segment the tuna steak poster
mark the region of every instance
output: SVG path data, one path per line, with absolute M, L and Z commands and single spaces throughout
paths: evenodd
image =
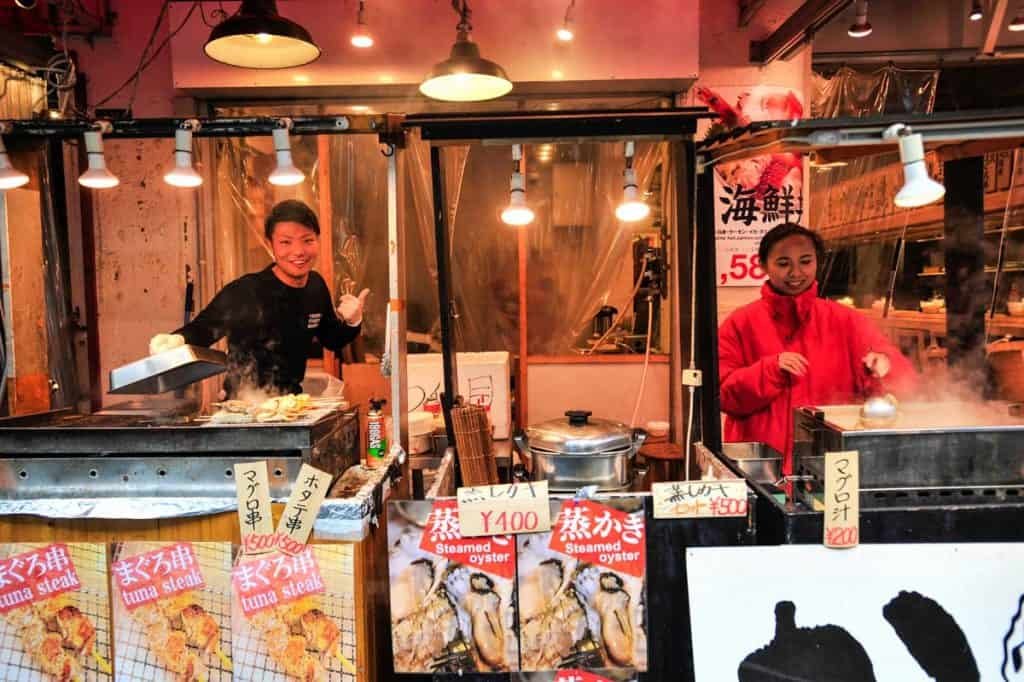
M 802 155 L 790 153 L 773 153 L 717 164 L 713 167 L 716 227 L 717 277 L 719 286 L 759 286 L 767 277 L 757 254 L 760 238 L 775 225 L 789 222 L 804 224 L 806 202 L 804 160 Z M 712 130 L 740 128 L 757 121 L 790 121 L 803 118 L 804 108 L 800 94 L 788 88 L 771 86 L 757 86 L 749 88 L 696 88 L 697 98 L 719 116 L 719 122 Z
M 741 682 L 763 682 L 787 679 L 870 682 L 891 680 L 952 682 L 991 681 L 1015 682 L 1024 680 L 1024 544 L 872 544 L 841 551 L 812 546 L 689 548 L 686 555 L 696 680 L 737 679 Z

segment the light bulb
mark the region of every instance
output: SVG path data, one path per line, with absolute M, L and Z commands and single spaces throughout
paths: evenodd
M 367 32 L 363 31 L 357 33 L 352 36 L 350 41 L 353 46 L 359 48 L 371 48 L 374 44 L 374 40 Z
M 0 139 L 0 190 L 8 190 L 23 186 L 29 182 L 29 177 L 16 169 L 11 165 L 10 160 L 1 137 Z
M 164 181 L 173 186 L 185 188 L 193 188 L 202 184 L 202 178 L 194 168 L 192 164 L 192 130 L 188 128 L 179 128 L 175 133 L 175 166 L 164 175 Z
M 639 193 L 634 169 L 630 166 L 633 155 L 633 142 L 626 142 L 626 151 L 627 166 L 623 174 L 623 200 L 617 207 L 615 212 L 618 219 L 623 222 L 634 222 L 642 220 L 650 214 L 650 207 L 639 198 Z
M 868 37 L 872 32 L 872 27 L 868 20 L 868 5 L 867 0 L 859 0 L 856 4 L 856 18 L 854 23 L 848 29 L 848 36 L 856 38 Z
M 256 41 L 262 45 L 266 45 L 272 42 L 273 38 L 270 34 L 264 33 L 259 33 L 254 36 Z
M 569 24 L 567 23 L 562 26 L 556 30 L 556 36 L 560 41 L 565 42 L 571 42 L 574 38 L 574 33 L 571 29 Z
M 973 0 L 971 10 L 968 18 L 972 21 L 980 21 L 983 17 L 983 10 L 981 0 Z
M 102 132 L 93 130 L 84 133 L 87 154 L 88 168 L 79 178 L 79 183 L 83 186 L 94 189 L 103 189 L 115 187 L 119 184 L 119 179 L 107 169 L 103 152 Z
M 531 223 L 534 219 L 535 215 L 533 211 L 526 203 L 525 189 L 522 173 L 514 172 L 511 177 L 510 188 L 510 201 L 507 207 L 502 211 L 501 218 L 504 223 L 513 226 L 524 226 Z
M 294 166 L 291 153 L 289 131 L 287 127 L 273 129 L 272 133 L 277 161 L 277 166 L 268 179 L 271 184 L 282 186 L 289 186 L 301 183 L 304 179 L 304 174 Z
M 1008 28 L 1010 31 L 1017 32 L 1024 31 L 1024 13 L 1018 11 L 1014 18 L 1009 25 Z
M 945 187 L 929 177 L 924 158 L 923 137 L 917 132 L 916 134 L 902 135 L 899 138 L 900 159 L 904 166 L 905 183 L 893 200 L 895 205 L 902 208 L 911 208 L 923 206 L 939 200 L 945 195 Z

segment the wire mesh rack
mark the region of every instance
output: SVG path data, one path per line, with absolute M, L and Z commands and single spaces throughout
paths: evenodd
M 341 628 L 341 652 L 347 660 L 356 666 L 356 639 L 353 554 L 351 545 L 312 545 L 321 577 L 326 589 L 323 594 L 315 595 L 318 607 Z M 269 657 L 261 632 L 254 628 L 244 616 L 237 601 L 234 606 L 234 622 L 233 655 L 236 679 L 266 682 L 293 682 L 296 678 L 286 675 L 274 660 Z M 340 661 L 332 657 L 326 662 L 327 678 L 330 682 L 355 682 L 355 675 L 343 670 Z
M 149 646 L 144 626 L 125 608 L 115 585 L 114 601 L 115 615 L 115 669 L 118 682 L 174 682 L 179 677 L 161 664 Z M 198 605 L 214 618 L 220 627 L 220 650 L 229 657 L 232 651 L 230 574 L 231 560 L 231 543 L 191 542 L 205 582 L 205 588 L 195 591 Z M 216 655 L 203 655 L 197 648 L 191 647 L 207 667 L 206 682 L 230 682 L 235 678 Z M 120 543 L 116 549 L 114 561 L 165 547 L 172 543 L 142 542 Z
M 106 553 L 106 544 L 76 543 L 67 545 L 81 586 L 79 590 L 64 593 L 77 608 L 90 619 L 96 629 L 95 651 L 106 661 L 110 661 L 110 637 L 109 594 L 107 586 Z M 43 672 L 31 653 L 26 652 L 18 629 L 0 617 L 0 678 L 5 682 L 49 682 L 56 678 Z M 111 675 L 101 670 L 95 656 L 83 656 L 78 661 L 82 664 L 82 682 L 105 682 L 112 679 Z M 15 543 L 0 546 L 0 559 L 45 547 L 48 543 Z

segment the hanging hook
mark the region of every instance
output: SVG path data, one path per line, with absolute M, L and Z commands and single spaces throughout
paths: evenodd
M 387 144 L 381 145 L 381 152 L 383 156 L 389 158 L 395 155 L 395 145 L 390 143 Z

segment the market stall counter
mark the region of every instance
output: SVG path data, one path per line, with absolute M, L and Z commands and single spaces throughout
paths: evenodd
M 285 680 L 320 671 L 337 680 L 377 680 L 388 624 L 380 615 L 387 598 L 386 581 L 380 579 L 386 542 L 384 502 L 401 473 L 398 455 L 389 456 L 371 470 L 359 464 L 358 409 L 323 403 L 292 421 L 281 423 L 218 424 L 186 414 L 127 414 L 121 411 L 83 415 L 62 411 L 0 420 L 0 542 L 5 549 L 0 566 L 17 569 L 32 557 L 67 547 L 82 584 L 95 571 L 112 610 L 95 605 L 90 622 L 101 632 L 105 647 L 116 638 L 115 652 L 135 651 L 134 658 L 112 661 L 118 679 L 160 680 L 175 671 L 186 679 L 231 680 L 231 674 Z M 316 483 L 299 475 L 315 466 L 330 481 L 307 542 L 252 563 L 240 546 L 242 531 L 238 509 L 246 482 L 236 480 L 236 465 L 265 464 L 271 528 L 292 528 L 285 515 L 285 502 L 302 507 Z M 254 616 L 246 609 L 254 605 L 239 597 L 239 570 L 252 566 L 252 575 L 274 588 L 262 597 L 281 605 Z M 109 653 L 96 652 L 96 658 L 70 656 L 66 664 L 93 671 L 98 679 L 111 679 Z M 92 592 L 81 586 L 60 602 L 31 597 L 36 612 L 42 603 L 85 610 Z M 33 649 L 27 624 L 5 614 L 0 627 L 22 635 L 26 657 Z M 287 654 L 299 638 L 319 654 Z M 201 624 L 222 634 L 200 639 Z M 198 572 L 178 575 L 177 568 L 195 563 Z M 10 664 L 32 669 L 32 661 L 16 657 Z M 168 578 L 148 586 L 140 576 Z M 286 627 L 275 640 L 277 617 Z M 180 656 L 159 653 L 178 645 Z M 114 590 L 106 596 L 107 576 Z M 65 641 L 62 652 L 75 652 Z

